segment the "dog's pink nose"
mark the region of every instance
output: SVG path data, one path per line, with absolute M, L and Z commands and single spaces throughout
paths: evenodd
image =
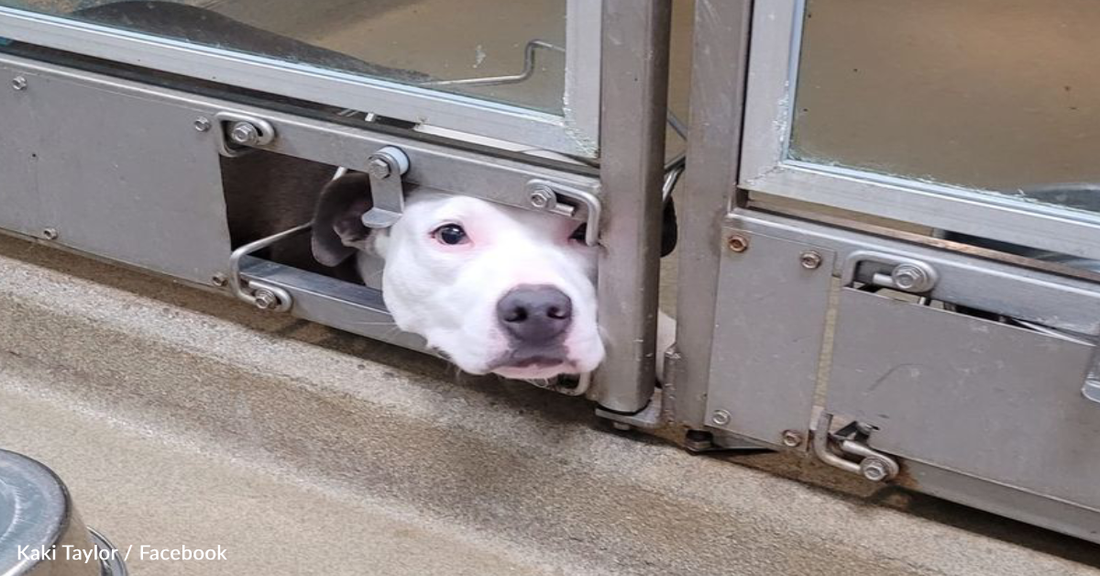
M 549 343 L 564 333 L 571 323 L 572 311 L 572 303 L 569 297 L 560 290 L 551 286 L 541 285 L 516 287 L 502 297 L 497 306 L 498 320 L 505 329 L 517 342 L 525 344 L 540 344 Z

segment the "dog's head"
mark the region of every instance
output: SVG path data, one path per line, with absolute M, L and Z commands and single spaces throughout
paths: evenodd
M 404 214 L 396 224 L 385 230 L 371 230 L 362 225 L 360 217 L 370 206 L 368 177 L 352 173 L 329 184 L 321 194 L 314 221 L 313 252 L 319 262 L 332 267 L 354 256 L 362 261 L 372 257 L 384 258 L 383 297 L 399 328 L 421 335 L 462 369 L 473 374 L 495 373 L 509 378 L 528 379 L 547 378 L 564 373 L 583 373 L 595 369 L 605 356 L 596 321 L 596 249 L 585 244 L 576 220 L 500 205 L 474 198 L 418 190 L 407 194 Z

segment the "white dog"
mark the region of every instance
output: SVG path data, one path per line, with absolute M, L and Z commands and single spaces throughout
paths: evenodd
M 370 208 L 368 177 L 351 173 L 329 184 L 321 195 L 314 218 L 313 256 L 325 266 L 335 266 L 354 256 L 363 279 L 375 277 L 379 260 L 385 263 L 381 286 L 385 302 L 400 329 L 420 335 L 466 372 L 476 374 L 495 373 L 511 379 L 536 379 L 593 371 L 603 359 L 606 351 L 598 330 L 595 289 L 597 249 L 586 245 L 576 220 L 505 206 L 474 198 L 416 190 L 407 193 L 404 213 L 398 222 L 388 229 L 372 230 L 363 226 L 360 216 Z

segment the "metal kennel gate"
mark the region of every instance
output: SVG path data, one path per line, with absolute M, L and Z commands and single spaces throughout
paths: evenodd
M 145 269 L 349 331 L 419 349 L 420 339 L 376 325 L 390 318 L 377 291 L 256 257 L 254 252 L 284 235 L 241 245 L 232 241 L 222 180 L 223 165 L 250 149 L 368 173 L 382 191 L 411 184 L 569 216 L 588 224 L 589 240 L 602 244 L 599 278 L 600 319 L 609 355 L 590 385 L 560 391 L 587 394 L 604 418 L 635 427 L 672 429 L 693 449 L 753 446 L 798 452 L 874 481 L 893 482 L 1100 542 L 1100 502 L 1092 485 L 1100 469 L 1100 406 L 1095 400 L 1100 294 L 1097 271 L 1036 257 L 1035 249 L 1100 260 L 1100 217 L 1025 198 L 980 193 L 982 183 L 937 184 L 904 171 L 894 175 L 823 160 L 799 147 L 813 130 L 794 132 L 813 112 L 799 111 L 798 77 L 811 72 L 838 15 L 823 7 L 810 27 L 814 1 L 696 0 L 686 181 L 676 198 L 680 219 L 677 346 L 667 352 L 666 384 L 655 388 L 656 329 L 671 0 L 562 0 L 564 46 L 527 38 L 521 68 L 450 80 L 357 60 L 298 43 L 303 58 L 292 62 L 237 45 L 216 45 L 110 21 L 112 2 L 58 2 L 49 14 L 31 2 L 0 1 L 0 71 L 12 85 L 0 93 L 0 229 Z M 531 79 L 541 57 L 564 57 L 560 101 L 551 106 L 497 89 L 506 82 Z M 209 2 L 148 3 L 183 18 Z M 286 40 L 249 27 L 236 29 L 281 47 Z M 573 160 L 527 154 L 530 147 L 569 155 Z
M 920 109 L 903 112 L 892 98 L 921 106 L 892 91 L 897 61 L 879 62 L 871 49 L 854 57 L 844 46 L 918 47 L 923 34 L 933 34 L 936 15 L 979 3 L 878 3 L 858 1 L 699 1 L 696 20 L 691 122 L 686 185 L 678 203 L 681 230 L 677 345 L 670 355 L 672 381 L 663 391 L 674 421 L 688 429 L 695 448 L 758 445 L 802 453 L 872 481 L 896 483 L 1100 543 L 1100 494 L 1094 484 L 1100 469 L 1100 409 L 1095 392 L 1100 324 L 1100 198 L 1089 184 L 1029 186 L 993 194 L 985 184 L 943 185 L 928 178 L 885 173 L 870 157 L 936 129 L 879 135 L 870 123 L 857 132 L 874 142 L 845 157 L 861 145 L 814 129 L 838 116 L 857 124 L 877 106 L 933 125 Z M 948 85 L 922 98 L 957 103 L 960 86 Z M 918 14 L 934 22 L 915 32 L 899 22 Z M 1000 158 L 1001 173 L 1029 174 Z M 980 162 L 984 151 L 974 147 L 963 160 Z M 1083 17 L 1077 5 L 1060 7 L 1074 19 Z M 861 83 L 862 96 L 844 92 L 849 85 Z M 953 118 L 956 123 L 982 125 L 978 118 Z M 936 60 L 931 73 L 950 68 L 949 62 Z M 1079 167 L 1066 180 L 1092 176 Z M 1008 128 L 1027 117 L 1004 117 Z M 1080 89 L 1067 83 L 1051 92 Z M 915 50 L 903 55 L 919 66 Z
M 542 4 L 562 11 L 564 49 L 537 39 L 528 42 L 521 74 L 497 76 L 472 70 L 474 77 L 455 81 L 343 60 L 327 69 L 334 56 L 291 38 L 276 37 L 202 8 L 207 2 L 11 2 L 0 4 L 1 68 L 12 84 L 0 97 L 5 127 L 0 161 L 7 181 L 0 191 L 0 228 L 233 294 L 258 305 L 421 350 L 422 340 L 379 325 L 389 318 L 378 292 L 255 258 L 249 254 L 266 243 L 232 246 L 218 161 L 254 149 L 369 173 L 381 150 L 395 149 L 408 158 L 409 170 L 391 181 L 484 198 L 533 210 L 552 210 L 588 223 L 590 242 L 602 237 L 601 297 L 618 305 L 602 322 L 610 343 L 602 377 L 568 393 L 584 393 L 612 411 L 635 412 L 647 404 L 654 388 L 654 339 L 664 137 L 669 4 L 665 2 L 551 0 Z M 564 87 L 556 108 L 481 89 L 530 80 L 538 58 L 552 58 L 559 50 L 564 61 Z M 525 147 L 571 155 L 580 162 L 526 155 Z M 207 25 L 228 36 L 215 44 L 203 32 Z M 287 46 L 302 53 L 300 60 L 285 62 Z M 601 91 L 617 104 L 600 109 Z M 183 33 L 178 22 L 202 21 Z M 254 53 L 257 41 L 273 55 Z

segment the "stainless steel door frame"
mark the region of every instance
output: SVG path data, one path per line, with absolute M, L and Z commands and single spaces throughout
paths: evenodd
M 599 272 L 599 315 L 608 355 L 598 372 L 588 397 L 597 401 L 605 410 L 616 413 L 636 413 L 647 407 L 655 388 L 656 329 L 667 96 L 671 0 L 604 0 L 603 29 L 601 164 L 602 196 L 608 216 L 604 221 Z
M 665 370 L 671 376 L 665 384 L 664 395 L 675 424 L 691 429 L 703 429 L 706 421 L 706 401 L 710 372 L 715 310 L 719 299 L 718 276 L 723 247 L 720 241 L 723 222 L 727 207 L 733 204 L 737 193 L 744 94 L 752 0 L 696 0 L 687 163 L 682 189 L 676 199 L 680 224 L 676 344 L 673 359 Z

